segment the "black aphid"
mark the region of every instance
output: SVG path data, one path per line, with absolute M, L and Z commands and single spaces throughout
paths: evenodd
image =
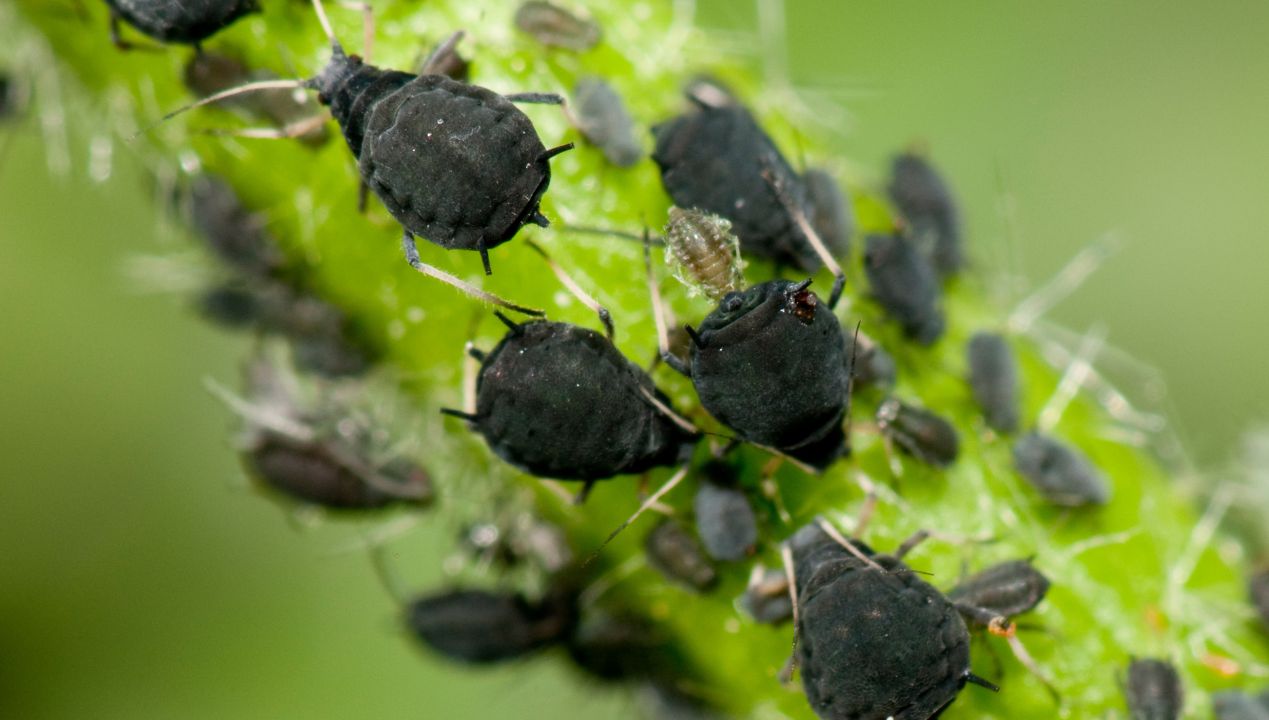
M 953 425 L 945 419 L 925 409 L 905 403 L 893 397 L 882 402 L 877 411 L 876 418 L 883 437 L 899 446 L 901 450 L 922 462 L 939 467 L 947 467 L 955 461 L 959 452 L 959 436 Z
M 722 461 L 712 460 L 701 469 L 702 479 L 694 499 L 693 507 L 697 531 L 706 550 L 713 559 L 724 561 L 739 560 L 754 553 L 758 538 L 757 524 L 752 507 L 743 490 L 738 487 L 735 468 Z
M 623 611 L 611 612 L 599 609 L 586 609 L 576 627 L 565 639 L 566 648 L 570 657 L 577 666 L 592 677 L 602 680 L 624 682 L 644 680 L 677 682 L 681 680 L 682 664 L 673 647 L 656 627 L 645 619 Z
M 820 253 L 816 252 L 791 210 L 812 216 L 805 185 L 746 107 L 735 102 L 725 93 L 720 93 L 722 100 L 688 94 L 696 109 L 653 127 L 656 143 L 653 158 L 660 168 L 663 185 L 677 206 L 708 211 L 729 219 L 746 256 L 763 257 L 813 273 L 824 263 Z M 782 199 L 776 190 L 782 191 L 787 197 Z
M 531 601 L 518 594 L 500 593 L 478 590 L 453 590 L 435 595 L 421 597 L 410 602 L 407 611 L 407 624 L 424 644 L 450 659 L 471 664 L 487 664 L 507 661 L 522 657 L 563 640 L 572 629 L 574 622 L 574 612 L 570 602 L 562 598 L 549 597 L 542 601 Z
M 672 519 L 666 518 L 645 536 L 644 546 L 649 564 L 667 578 L 696 591 L 707 591 L 717 583 L 717 573 L 697 540 L 683 525 Z
M 146 35 L 161 42 L 187 44 L 197 46 L 203 41 L 247 14 L 259 11 L 258 0 L 104 0 L 110 11 L 111 40 L 121 49 L 131 48 L 131 44 L 123 40 L 119 32 L 119 21 L 124 21 Z
M 931 344 L 944 334 L 945 322 L 941 305 L 941 288 L 931 265 L 908 239 L 898 233 L 890 235 L 870 235 L 866 240 L 864 266 L 872 296 L 892 319 L 899 323 L 907 336 L 923 344 Z
M 609 83 L 599 77 L 587 76 L 579 79 L 574 87 L 572 110 L 577 127 L 586 139 L 601 150 L 608 162 L 618 167 L 626 168 L 634 165 L 644 156 L 644 149 L 635 133 L 635 123 L 621 97 Z
M 1102 505 L 1109 501 L 1111 492 L 1107 481 L 1082 452 L 1051 437 L 1037 432 L 1031 432 L 1018 440 L 1013 449 L 1013 457 L 1016 469 L 1025 478 L 1052 504 L 1067 507 L 1077 507 L 1091 504 Z
M 1131 720 L 1176 720 L 1181 717 L 1184 704 L 1183 686 L 1175 668 L 1169 661 L 1154 659 L 1133 659 L 1128 667 L 1124 691 Z
M 1231 690 L 1214 693 L 1212 699 L 1216 720 L 1269 720 L 1269 691 L 1262 692 L 1258 697 L 1238 691 Z
M 743 289 L 744 281 L 738 238 L 731 231 L 731 223 L 720 216 L 694 209 L 671 207 L 665 229 L 665 258 L 679 280 L 693 293 L 699 292 L 717 303 L 727 295 Z
M 849 256 L 850 240 L 854 232 L 855 223 L 853 211 L 847 197 L 835 179 L 824 169 L 812 168 L 805 171 L 802 177 L 806 190 L 810 221 L 831 255 L 840 258 Z
M 263 432 L 243 452 L 243 462 L 249 474 L 271 489 L 297 500 L 335 510 L 364 510 L 381 508 L 400 503 L 420 505 L 430 503 L 433 497 L 431 482 L 425 471 L 407 461 L 397 460 L 379 467 L 371 465 L 334 438 L 300 440 L 275 432 Z
M 758 563 L 753 568 L 744 593 L 740 599 L 740 605 L 757 622 L 767 624 L 780 624 L 792 618 L 792 601 L 789 594 L 788 578 L 785 572 L 778 568 L 768 569 Z
M 294 88 L 287 88 L 266 90 L 232 98 L 224 103 L 241 110 L 253 118 L 264 120 L 311 146 L 320 146 L 329 140 L 330 134 L 326 126 L 326 117 L 315 99 Z M 215 52 L 204 52 L 194 55 L 185 65 L 183 78 L 186 86 L 199 97 L 207 97 L 251 81 L 274 80 L 277 76 L 267 71 L 253 71 L 237 57 Z
M 563 103 L 559 95 L 526 93 L 503 96 L 486 88 L 455 81 L 428 68 L 420 75 L 374 67 L 355 55 L 347 55 L 334 36 L 319 0 L 312 1 L 331 46 L 331 59 L 318 75 L 297 85 L 318 91 L 321 104 L 328 105 L 359 165 L 362 182 L 376 194 L 403 228 L 403 249 L 414 269 L 496 304 L 513 307 L 421 262 L 414 240 L 416 234 L 444 248 L 478 251 L 489 274 L 488 250 L 510 240 L 525 223 L 548 225 L 538 206 L 550 182 L 550 158 L 573 147 L 570 143 L 547 150 L 530 119 L 513 102 Z M 211 96 L 176 112 L 255 90 L 298 86 L 288 80 L 250 84 Z M 462 37 L 460 32 L 446 42 L 455 43 Z
M 897 365 L 892 355 L 874 339 L 860 331 L 847 335 L 848 348 L 845 353 L 846 358 L 854 358 L 853 373 L 852 379 L 855 387 L 879 386 L 888 387 L 895 383 L 897 376 Z M 850 373 L 852 369 L 848 364 L 844 371 Z
M 895 157 L 892 166 L 892 175 L 888 191 L 915 242 L 937 272 L 944 277 L 954 274 L 964 266 L 961 224 L 957 204 L 945 181 L 927 160 L 916 154 L 905 153 Z
M 1001 562 L 963 580 L 947 592 L 947 597 L 955 603 L 962 603 L 986 609 L 1000 616 L 1011 617 L 1031 610 L 1044 598 L 1050 585 L 1049 580 L 1034 567 L 1029 559 Z
M 582 18 L 555 4 L 539 0 L 530 0 L 521 4 L 515 15 L 515 24 L 518 29 L 530 35 L 539 42 L 545 45 L 579 52 L 591 49 L 598 44 L 602 37 L 602 30 L 593 20 Z
M 815 714 L 827 720 L 922 720 L 935 717 L 954 700 L 967 681 L 996 689 L 970 672 L 969 633 L 956 605 L 903 564 L 902 557 L 914 544 L 906 542 L 894 555 L 878 554 L 860 540 L 837 541 L 816 523 L 800 529 L 785 545 L 795 573 L 797 642 L 796 651 L 806 695 Z
M 968 378 L 974 399 L 983 412 L 986 423 L 994 430 L 1005 433 L 1015 432 L 1019 422 L 1019 383 L 1017 363 L 1007 340 L 999 334 L 980 332 L 972 336 L 967 346 Z
M 1269 569 L 1264 569 L 1252 575 L 1249 580 L 1248 587 L 1250 600 L 1257 611 L 1265 629 L 1269 631 Z

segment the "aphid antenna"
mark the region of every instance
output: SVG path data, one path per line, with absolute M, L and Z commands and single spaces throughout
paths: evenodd
M 653 311 L 653 317 L 657 335 L 658 345 L 661 359 L 671 368 L 685 376 L 691 377 L 691 368 L 671 352 L 668 332 L 665 321 L 665 314 L 663 301 L 660 295 L 659 288 L 651 260 L 650 239 L 649 231 L 645 228 L 642 238 L 643 244 L 643 257 L 646 275 Z M 699 344 L 697 335 L 689 327 L 687 330 L 692 339 L 693 343 Z
M 512 303 L 492 293 L 487 292 L 461 280 L 455 276 L 432 266 L 421 261 L 413 235 L 410 231 L 405 230 L 403 234 L 402 246 L 408 262 L 412 268 L 424 275 L 445 283 L 474 298 L 493 305 L 506 308 L 528 316 L 541 317 L 545 315 L 544 311 Z
M 280 79 L 259 81 L 245 84 L 216 93 L 167 113 L 158 120 L 143 127 L 128 138 L 128 142 L 133 142 L 143 135 L 147 134 L 162 124 L 188 111 L 240 95 L 263 90 L 284 89 L 298 89 L 309 88 L 312 81 L 307 79 Z
M 873 569 L 884 574 L 888 572 L 877 563 L 858 549 L 834 527 L 824 518 L 817 518 L 815 522 L 832 540 L 841 546 L 854 557 Z
M 1097 324 L 1088 330 L 1081 342 L 1074 357 L 1063 374 L 1053 394 L 1038 414 L 1037 428 L 1046 433 L 1055 426 L 1066 409 L 1087 380 L 1092 368 L 1092 361 L 1105 343 L 1107 331 L 1105 325 Z
M 1006 328 L 1014 333 L 1024 333 L 1031 329 L 1034 322 L 1075 291 L 1123 245 L 1120 236 L 1109 232 L 1080 251 L 1046 283 L 1017 304 L 1006 320 Z
M 615 331 L 609 310 L 588 293 L 557 263 L 552 259 L 542 247 L 532 240 L 524 240 L 528 246 L 541 256 L 551 270 L 568 291 L 584 305 L 597 314 L 609 340 L 614 341 Z
M 830 309 L 835 310 L 843 291 L 846 279 L 844 272 L 808 220 L 804 211 L 794 203 L 772 171 L 774 164 L 768 154 L 762 158 L 764 178 L 772 188 L 778 200 L 797 225 L 800 231 L 825 267 L 835 276 L 828 303 Z
M 610 533 L 601 545 L 591 553 L 583 564 L 582 568 L 589 566 L 610 543 L 624 530 L 632 524 L 647 510 L 659 502 L 663 497 L 677 486 L 687 475 L 691 464 L 685 463 L 679 470 L 656 491 L 643 502 L 630 517 Z
M 316 438 L 316 432 L 305 424 L 288 417 L 281 413 L 269 410 L 246 400 L 211 377 L 205 377 L 203 383 L 206 390 L 233 411 L 253 425 L 282 435 L 298 442 L 313 442 Z
M 896 559 L 901 560 L 914 549 L 932 536 L 929 530 L 923 529 L 917 529 L 911 536 L 904 540 L 892 554 Z
M 594 580 L 578 595 L 577 604 L 578 608 L 582 609 L 591 607 L 610 590 L 635 572 L 646 565 L 645 557 L 641 554 L 636 554 L 618 565 L 602 574 Z

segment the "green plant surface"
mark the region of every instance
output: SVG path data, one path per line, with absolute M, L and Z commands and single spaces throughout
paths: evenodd
M 893 478 L 880 439 L 866 427 L 880 397 L 866 390 L 855 397 L 854 455 L 817 478 L 785 466 L 776 477 L 793 521 L 783 524 L 771 504 L 765 505 L 763 563 L 778 564 L 778 541 L 818 514 L 848 528 L 861 500 L 860 477 L 881 486 L 882 504 L 865 536 L 873 546 L 886 550 L 920 527 L 961 538 L 991 538 L 991 542 L 928 541 L 909 561 L 944 589 L 954 584 L 962 569 L 1030 555 L 1054 582 L 1052 593 L 1029 619 L 1045 627 L 1022 636 L 1063 696 L 1062 717 L 1098 717 L 1123 710 L 1115 675 L 1131 655 L 1165 655 L 1179 660 L 1189 688 L 1211 690 L 1232 684 L 1208 667 L 1214 656 L 1254 669 L 1269 653 L 1264 637 L 1250 630 L 1239 567 L 1220 557 L 1220 544 L 1190 532 L 1197 519 L 1191 503 L 1149 453 L 1118 441 L 1120 430 L 1088 397 L 1073 400 L 1054 432 L 1085 450 L 1114 483 L 1114 499 L 1107 508 L 1073 513 L 1046 507 L 1012 470 L 1008 442 L 985 431 L 964 383 L 964 342 L 977 329 L 1003 327 L 1003 314 L 968 280 L 954 281 L 945 299 L 950 330 L 932 349 L 908 344 L 866 296 L 857 249 L 847 266 L 848 296 L 838 314 L 849 327 L 857 322 L 895 354 L 900 367 L 897 394 L 950 418 L 962 433 L 962 459 L 948 472 L 935 472 L 902 458 L 903 477 Z M 160 177 L 195 163 L 231 181 L 248 205 L 265 213 L 271 230 L 302 265 L 311 290 L 344 308 L 390 364 L 379 383 L 397 382 L 410 400 L 410 426 L 423 437 L 419 457 L 440 482 L 442 511 L 423 521 L 454 525 L 496 499 L 533 497 L 539 512 L 564 525 L 580 552 L 592 550 L 638 505 L 634 477 L 600 483 L 585 506 L 575 507 L 492 458 L 478 438 L 437 411 L 459 405 L 463 343 L 492 347 L 503 330 L 489 313 L 447 287 L 416 275 L 400 258 L 398 225 L 374 202 L 366 216 L 356 214 L 356 167 L 338 139 L 315 151 L 293 142 L 226 138 L 199 131 L 242 126 L 233 114 L 210 108 L 197 110 L 133 137 L 162 114 L 189 101 L 179 81 L 188 50 L 119 54 L 108 44 L 103 8 L 89 3 L 84 19 L 61 4 L 19 0 L 17 6 L 90 98 L 94 114 Z M 678 88 L 692 72 L 717 72 L 751 99 L 783 148 L 800 148 L 810 164 L 833 161 L 815 124 L 795 122 L 811 114 L 756 81 L 752 59 L 737 59 L 664 3 L 591 4 L 607 35 L 598 50 L 581 55 L 545 50 L 511 28 L 509 3 L 399 3 L 375 5 L 375 63 L 408 69 L 453 27 L 469 31 L 461 50 L 474 59 L 473 81 L 500 91 L 568 91 L 579 74 L 603 74 L 629 99 L 639 123 L 649 125 L 684 109 Z M 727 566 L 718 590 L 700 597 L 668 585 L 639 562 L 642 536 L 655 520 L 647 516 L 605 548 L 593 566 L 596 577 L 613 584 L 603 598 L 653 618 L 685 659 L 682 687 L 742 717 L 812 717 L 799 691 L 776 680 L 792 641 L 791 629 L 756 626 L 733 607 L 748 574 L 748 562 Z M 650 159 L 625 172 L 605 165 L 599 152 L 585 145 L 555 107 L 528 109 L 546 145 L 577 140 L 580 148 L 557 159 L 543 211 L 555 224 L 548 230 L 524 229 L 614 313 L 618 347 L 632 359 L 652 358 L 655 342 L 638 244 L 568 232 L 570 226 L 592 225 L 633 230 L 662 223 L 668 203 Z M 476 256 L 420 243 L 424 260 L 519 303 L 546 308 L 551 318 L 595 327 L 594 315 L 568 296 L 525 243 L 513 241 L 490 252 L 495 275 L 484 279 Z M 208 47 L 232 47 L 254 64 L 284 75 L 316 73 L 329 53 L 308 5 L 279 2 L 216 37 Z M 944 717 L 1049 717 L 1055 708 L 1038 681 L 1020 668 L 997 639 L 980 639 L 974 649 L 974 670 L 994 679 L 991 654 L 1001 656 L 1000 695 L 970 687 Z M 1025 337 L 1016 337 L 1025 376 L 1026 417 L 1035 418 L 1060 381 Z M 688 383 L 662 368 L 655 377 L 695 422 L 722 432 L 695 404 Z M 694 322 L 709 310 L 675 285 L 661 267 L 662 288 L 680 320 Z M 855 184 L 856 208 L 867 229 L 887 226 L 884 200 Z M 337 35 L 351 48 L 360 45 L 359 15 L 332 8 Z M 767 455 L 743 448 L 747 480 L 754 481 Z M 666 501 L 681 511 L 689 506 L 694 480 L 671 492 Z M 419 551 L 409 535 L 393 546 L 403 566 Z M 1205 695 L 1191 692 L 1186 716 L 1206 717 Z M 753 262 L 746 272 L 751 281 L 771 275 L 770 266 Z M 815 286 L 826 289 L 831 279 L 821 272 Z

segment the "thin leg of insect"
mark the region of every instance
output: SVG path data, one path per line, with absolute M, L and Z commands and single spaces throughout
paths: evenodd
M 669 367 L 686 376 L 691 377 L 690 366 L 671 352 L 668 332 L 666 327 L 663 303 L 651 261 L 651 256 L 649 234 L 645 228 L 643 236 L 644 248 L 643 256 L 647 281 L 653 308 L 653 317 L 658 339 L 658 346 L 661 358 Z
M 476 348 L 472 342 L 466 342 L 464 350 L 463 381 L 462 385 L 463 405 L 463 411 L 472 416 L 476 416 L 477 410 L 476 400 L 477 394 L 478 364 L 483 363 L 485 356 L 484 352 Z
M 1053 394 L 1038 415 L 1037 426 L 1042 432 L 1047 432 L 1053 428 L 1060 419 L 1066 408 L 1085 383 L 1091 370 L 1091 363 L 1104 343 L 1106 335 L 1105 326 L 1095 325 L 1085 335 L 1074 358 L 1062 376 Z
M 760 474 L 760 487 L 763 495 L 773 503 L 781 522 L 789 525 L 792 521 L 792 517 L 783 501 L 779 486 L 775 479 L 775 474 L 785 461 L 784 457 L 780 455 L 774 455 L 762 466 Z
M 613 340 L 615 336 L 615 331 L 609 310 L 598 302 L 588 293 L 565 271 L 550 257 L 542 247 L 532 240 L 525 240 L 526 244 L 541 256 L 551 270 L 568 291 L 584 305 L 597 314 L 609 340 Z
M 680 484 L 688 473 L 690 465 L 685 463 L 680 469 L 646 500 L 636 510 L 631 516 L 609 534 L 602 544 L 590 555 L 583 565 L 583 567 L 590 564 L 606 546 L 624 530 L 637 520 L 646 510 L 655 505 L 668 493 Z
M 763 175 L 772 188 L 778 200 L 795 223 L 822 263 L 834 276 L 834 282 L 829 298 L 828 305 L 830 309 L 835 309 L 842 295 L 846 278 L 843 270 L 829 251 L 806 217 L 805 212 L 793 202 L 787 191 L 775 176 L 772 170 L 774 163 L 770 157 L 764 157 L 762 161 L 765 167 Z
M 927 539 L 931 537 L 931 533 L 924 529 L 919 529 L 908 538 L 901 543 L 893 554 L 895 558 L 901 560 L 909 553 Z
M 420 68 L 420 75 L 436 74 L 436 67 L 441 63 L 454 51 L 456 47 L 465 35 L 464 31 L 460 30 L 453 33 L 449 36 L 439 45 L 435 48 L 425 64 Z
M 794 635 L 790 654 L 778 676 L 781 683 L 787 685 L 791 681 L 793 672 L 796 668 L 796 649 L 798 637 L 799 619 L 799 612 L 798 597 L 795 572 L 791 549 L 787 542 L 781 545 L 781 557 L 791 604 L 792 617 L 794 629 Z
M 1060 695 L 1052 683 L 1040 669 L 1037 663 L 1016 635 L 1016 627 L 1009 619 L 990 610 L 965 603 L 954 603 L 954 606 L 961 615 L 977 623 L 985 626 L 990 634 L 1005 638 L 1013 653 L 1020 663 L 1040 681 L 1057 705 L 1061 704 Z
M 555 93 L 539 93 L 528 92 L 524 93 L 514 93 L 505 95 L 502 97 L 515 103 L 538 104 L 546 104 L 561 105 L 565 103 L 564 97 Z
M 530 316 L 540 317 L 545 315 L 544 311 L 515 304 L 505 300 L 493 294 L 475 287 L 446 272 L 440 270 L 421 261 L 412 233 L 406 230 L 403 235 L 402 245 L 408 263 L 418 272 L 450 285 L 474 298 Z
M 112 43 L 119 51 L 132 51 L 157 52 L 163 50 L 160 47 L 149 43 L 137 43 L 126 39 L 122 36 L 121 29 L 121 19 L 117 13 L 112 10 L 110 13 L 109 24 L 109 35 Z
M 691 434 L 699 434 L 700 430 L 689 420 L 676 412 L 670 407 L 661 401 L 651 392 L 647 388 L 641 387 L 640 391 L 645 400 L 661 413 L 681 428 Z

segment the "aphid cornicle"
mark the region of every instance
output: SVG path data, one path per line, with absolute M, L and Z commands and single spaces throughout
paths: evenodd
M 1019 421 L 1019 385 L 1017 363 L 1006 339 L 997 333 L 979 332 L 972 336 L 967 346 L 968 378 L 974 399 L 982 411 L 987 425 L 998 432 L 1011 433 L 1017 429 Z
M 941 289 L 932 267 L 909 240 L 900 234 L 869 236 L 865 242 L 864 269 L 869 281 L 871 294 L 889 316 L 901 325 L 904 334 L 922 344 L 931 344 L 943 335 L 945 322 L 941 306 Z
M 892 397 L 882 402 L 876 413 L 877 423 L 884 437 L 899 446 L 901 450 L 922 462 L 939 467 L 949 467 L 956 459 L 959 453 L 959 437 L 953 425 L 945 419 L 923 408 L 908 404 Z
M 146 35 L 161 42 L 187 44 L 197 46 L 204 40 L 247 14 L 259 11 L 259 0 L 104 0 L 110 11 L 111 40 L 122 50 L 131 46 L 119 35 L 119 21 L 124 21 Z
M 743 490 L 738 487 L 735 468 L 722 461 L 712 459 L 701 470 L 702 479 L 694 499 L 693 508 L 697 531 L 707 552 L 716 560 L 731 561 L 739 560 L 753 553 L 757 545 L 758 533 L 754 512 Z
M 688 530 L 675 520 L 666 518 L 650 531 L 645 538 L 644 547 L 649 564 L 668 579 L 700 592 L 709 590 L 717 583 L 718 575 L 701 546 Z
M 808 701 L 818 716 L 827 720 L 924 720 L 935 717 L 950 704 L 968 681 L 996 689 L 971 673 L 969 658 L 969 633 L 959 608 L 902 563 L 902 554 L 913 545 L 906 542 L 895 555 L 878 554 L 860 540 L 848 539 L 850 550 L 829 535 L 818 523 L 800 529 L 786 544 L 795 574 L 797 633 L 796 652 Z
M 892 175 L 888 191 L 919 249 L 940 276 L 947 277 L 957 272 L 964 264 L 961 234 L 961 225 L 958 206 L 943 178 L 926 159 L 914 153 L 904 153 L 895 157 L 892 166 Z
M 1213 693 L 1212 702 L 1216 720 L 1269 720 L 1269 691 L 1264 691 L 1258 696 L 1234 690 Z
M 1128 667 L 1124 691 L 1131 720 L 1176 720 L 1180 718 L 1184 705 L 1184 693 L 1180 678 L 1174 666 L 1166 660 L 1148 659 L 1132 659 Z
M 503 662 L 519 658 L 561 641 L 571 632 L 575 622 L 575 613 L 569 598 L 549 596 L 541 601 L 531 601 L 518 594 L 471 590 L 453 590 L 414 599 L 406 610 L 406 623 L 424 644 L 450 659 L 472 664 L 486 664 Z
M 1031 432 L 1018 440 L 1014 445 L 1013 456 L 1016 469 L 1026 479 L 1051 503 L 1065 507 L 1076 507 L 1088 505 L 1104 505 L 1109 501 L 1111 494 L 1109 484 L 1083 453 L 1049 436 L 1036 432 Z

